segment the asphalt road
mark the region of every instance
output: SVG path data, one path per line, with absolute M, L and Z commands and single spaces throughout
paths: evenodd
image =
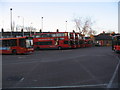
M 91 88 L 95 87 L 100 88 L 118 88 L 118 69 L 120 61 L 120 54 L 118 54 L 114 53 L 111 49 L 111 47 L 92 47 L 90 48 L 68 49 L 69 50 L 45 50 L 35 51 L 33 54 L 29 55 L 3 55 L 3 60 L 2 58 L 3 66 L 3 88 L 29 88 L 56 88 L 61 88 L 74 87 Z

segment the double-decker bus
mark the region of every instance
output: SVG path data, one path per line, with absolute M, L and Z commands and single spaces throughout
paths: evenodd
M 85 46 L 85 40 L 83 38 L 82 34 L 79 33 L 79 46 L 80 48 L 84 48 Z
M 85 47 L 90 47 L 94 44 L 93 43 L 92 39 L 86 39 L 85 42 Z
M 58 50 L 65 48 L 71 48 L 70 41 L 69 37 L 70 39 L 70 37 L 68 32 L 49 32 L 51 33 L 46 33 L 34 34 L 32 35 L 34 43 L 34 48 L 38 50 L 41 49 L 60 49 Z
M 112 50 L 114 50 L 116 52 L 120 52 L 120 35 L 115 35 L 114 37 L 113 35 L 112 44 Z
M 85 40 L 84 39 L 80 39 L 79 42 L 80 48 L 84 48 L 85 46 Z
M 79 41 L 78 37 L 79 39 L 78 33 L 75 33 L 75 42 L 76 48 L 77 48 L 81 47 L 79 45 Z
M 77 46 L 76 47 L 75 36 L 75 32 L 71 32 L 69 33 L 70 35 L 70 40 L 71 48 L 76 48 Z
M 33 52 L 34 51 L 33 44 L 33 38 L 31 37 L 15 37 L 13 38 L 0 38 L 0 42 L 2 43 L 0 49 L 0 53 L 3 54 L 28 54 Z

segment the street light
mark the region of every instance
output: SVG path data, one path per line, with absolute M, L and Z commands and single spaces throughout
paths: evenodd
M 43 17 L 41 17 L 41 30 L 43 30 Z
M 67 20 L 66 22 L 66 32 L 67 30 Z
M 11 29 L 11 37 L 12 35 L 12 30 L 13 32 L 12 27 L 12 8 L 10 8 L 10 23 L 11 27 L 10 25 Z

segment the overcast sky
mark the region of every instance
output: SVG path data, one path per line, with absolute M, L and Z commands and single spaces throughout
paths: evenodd
M 38 31 L 41 27 L 41 17 L 43 17 L 43 31 L 56 31 L 56 29 L 59 29 L 59 31 L 66 31 L 66 22 L 64 21 L 67 21 L 67 31 L 71 31 L 76 29 L 73 20 L 74 18 L 81 17 L 82 19 L 89 18 L 94 22 L 92 28 L 98 32 L 96 33 L 99 33 L 103 31 L 113 31 L 118 32 L 118 2 L 41 2 L 30 0 L 27 2 L 22 2 L 24 1 L 19 2 L 19 0 L 16 1 L 18 2 L 13 2 L 16 0 L 12 0 L 12 2 L 8 1 L 10 0 L 6 0 L 1 2 L 0 3 L 0 12 L 2 12 L 2 14 L 0 16 L 0 28 L 4 27 L 3 28 L 7 31 L 10 30 L 10 8 L 12 8 L 13 17 L 13 21 L 15 21 L 15 25 L 23 25 L 23 17 L 24 19 L 24 26 L 32 26 L 38 29 Z M 17 17 L 20 16 L 20 18 Z

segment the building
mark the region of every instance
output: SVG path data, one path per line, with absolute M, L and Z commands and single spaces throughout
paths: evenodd
M 112 35 L 109 33 L 102 33 L 96 36 L 94 36 L 94 41 L 95 45 L 102 46 L 111 46 L 112 44 Z

